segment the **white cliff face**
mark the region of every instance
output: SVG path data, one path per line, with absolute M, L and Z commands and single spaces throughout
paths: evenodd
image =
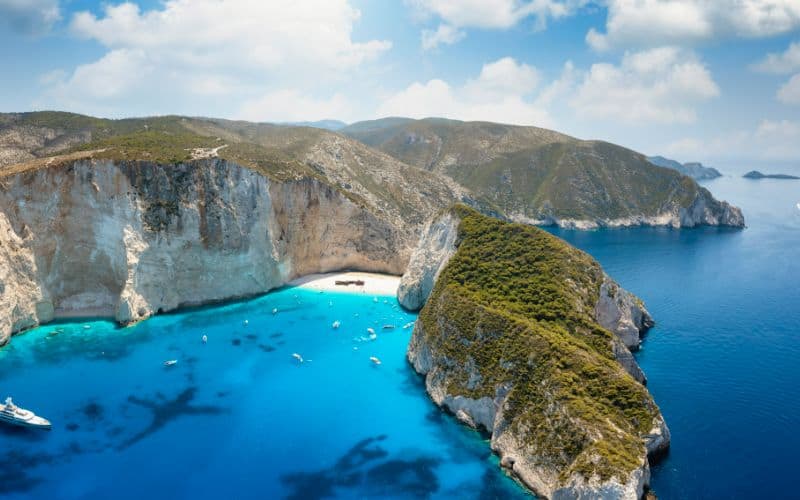
M 579 219 L 548 216 L 533 218 L 520 214 L 510 214 L 510 219 L 514 221 L 533 225 L 552 226 L 557 226 L 568 229 L 590 230 L 600 228 L 643 227 L 659 227 L 688 228 L 700 226 L 724 226 L 741 228 L 745 226 L 744 217 L 740 209 L 724 201 L 717 201 L 705 188 L 700 188 L 691 204 L 687 207 L 675 206 L 656 215 L 649 216 L 643 215 L 615 218 Z
M 459 221 L 456 215 L 450 211 L 430 223 L 424 231 L 417 246 L 412 255 L 407 269 L 403 275 L 398 290 L 398 299 L 402 306 L 410 310 L 419 310 L 424 304 L 431 292 L 438 276 L 456 250 L 455 244 L 458 232 Z
M 5 214 L 0 213 L 0 345 L 6 344 L 11 333 L 34 326 L 41 321 L 50 321 L 53 317 L 52 303 L 37 282 L 37 274 L 36 263 L 32 255 L 25 247 L 27 241 L 12 230 Z M 29 240 L 31 235 L 27 234 Z
M 505 417 L 508 402 L 507 397 L 512 387 L 506 384 L 496 389 L 494 398 L 484 397 L 475 399 L 459 395 L 450 395 L 447 390 L 448 378 L 447 367 L 452 361 L 434 360 L 434 355 L 425 341 L 422 322 L 417 322 L 407 353 L 408 359 L 418 373 L 425 376 L 426 389 L 432 400 L 439 406 L 448 410 L 462 423 L 476 429 L 485 430 L 491 437 L 490 448 L 501 458 L 500 465 L 538 495 L 545 498 L 567 500 L 581 499 L 638 500 L 642 498 L 650 477 L 649 461 L 643 458 L 640 466 L 634 469 L 624 478 L 613 477 L 604 481 L 594 476 L 588 480 L 579 474 L 574 474 L 564 481 L 560 478 L 557 470 L 530 460 L 537 455 L 535 451 L 531 452 L 522 439 L 526 433 L 512 427 Z M 644 438 L 648 456 L 654 456 L 664 452 L 669 446 L 669 432 L 660 413 L 650 433 Z M 477 369 L 473 368 L 475 378 L 480 376 Z
M 614 333 L 618 340 L 612 347 L 615 358 L 636 380 L 642 383 L 646 383 L 646 378 L 631 352 L 639 349 L 642 335 L 654 325 L 654 321 L 640 299 L 622 288 L 608 276 L 604 274 L 595 308 L 595 318 L 600 325 Z
M 80 161 L 64 166 L 27 171 L 1 179 L 5 188 L 0 193 L 0 343 L 5 342 L 10 334 L 52 319 L 54 315 L 80 314 L 112 316 L 124 324 L 179 307 L 263 293 L 303 274 L 348 269 L 401 274 L 411 253 L 406 232 L 357 205 L 333 187 L 312 179 L 274 182 L 251 170 L 221 160 L 211 159 L 167 167 L 140 162 Z

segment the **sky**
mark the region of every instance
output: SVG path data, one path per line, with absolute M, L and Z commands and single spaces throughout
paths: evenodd
M 649 154 L 739 169 L 785 166 L 800 170 L 800 0 L 133 0 L 0 0 L 0 111 L 62 110 L 111 118 L 173 114 L 275 122 L 333 119 L 351 122 L 388 116 L 441 117 L 541 126 L 582 138 L 607 140 Z

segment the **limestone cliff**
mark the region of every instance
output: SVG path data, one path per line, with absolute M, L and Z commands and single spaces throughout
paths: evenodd
M 419 310 L 424 304 L 433 288 L 439 274 L 456 250 L 455 246 L 459 221 L 454 212 L 448 211 L 441 216 L 430 222 L 421 236 L 418 244 L 411 257 L 408 267 L 402 277 L 398 291 L 398 299 L 401 305 L 410 310 Z
M 591 258 L 539 229 L 490 219 L 463 207 L 456 207 L 453 219 L 459 221 L 456 249 L 444 266 L 415 325 L 407 356 L 417 372 L 425 376 L 426 389 L 435 403 L 452 412 L 460 421 L 490 433 L 492 449 L 501 456 L 501 465 L 539 495 L 550 498 L 641 498 L 649 482 L 649 459 L 669 447 L 669 432 L 658 409 L 644 386 L 635 380 L 638 368 L 624 342 L 637 346 L 640 332 L 653 323 L 640 301 L 611 281 Z M 416 249 L 413 256 L 431 255 Z
M 412 250 L 414 228 L 397 225 L 353 200 L 340 190 L 314 177 L 274 180 L 255 171 L 221 159 L 210 159 L 167 165 L 136 161 L 77 159 L 24 169 L 0 179 L 0 344 L 7 342 L 9 335 L 60 315 L 75 314 L 110 316 L 125 324 L 183 306 L 263 293 L 303 274 L 346 269 L 402 274 Z
M 670 169 L 655 166 L 644 156 L 632 150 L 602 141 L 581 140 L 553 131 L 534 127 L 516 126 L 485 122 L 467 122 L 437 118 L 415 120 L 394 118 L 352 124 L 341 131 L 406 163 L 446 176 L 470 192 L 475 199 L 511 219 L 520 222 L 585 229 L 603 226 L 657 226 L 690 227 L 705 225 L 744 227 L 744 220 L 739 209 L 716 199 L 692 179 Z
M 436 280 L 455 252 L 458 235 L 459 218 L 454 211 L 449 210 L 432 221 L 423 232 L 418 244 L 411 256 L 408 267 L 402 277 L 397 296 L 401 305 L 410 310 L 420 310 L 433 289 Z M 594 314 L 595 320 L 602 326 L 615 334 L 612 347 L 615 358 L 638 382 L 646 383 L 646 377 L 630 351 L 638 350 L 641 337 L 655 323 L 641 300 L 622 288 L 608 276 L 604 274 L 597 298 Z

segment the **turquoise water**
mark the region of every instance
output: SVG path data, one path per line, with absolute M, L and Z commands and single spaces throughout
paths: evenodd
M 617 281 L 643 298 L 658 324 L 647 337 L 637 357 L 649 380 L 648 386 L 662 410 L 673 434 L 670 455 L 653 470 L 653 487 L 660 498 L 797 498 L 797 451 L 800 447 L 800 314 L 800 211 L 794 205 L 800 201 L 800 181 L 753 181 L 724 177 L 705 184 L 717 196 L 743 208 L 749 228 L 742 231 L 710 228 L 693 230 L 641 229 L 584 232 L 552 231 L 593 255 Z
M 105 498 L 293 498 L 352 497 L 516 498 L 524 493 L 499 471 L 483 437 L 459 425 L 436 409 L 403 357 L 411 331 L 401 327 L 415 317 L 401 310 L 393 298 L 285 289 L 251 301 L 157 317 L 125 330 L 100 321 L 48 325 L 17 337 L 0 354 L 0 396 L 7 394 L 55 422 L 52 433 L 0 429 L 4 460 L 0 472 L 0 496 L 16 499 Z M 593 254 L 618 281 L 644 299 L 657 322 L 637 356 L 674 436 L 669 456 L 654 468 L 653 485 L 660 498 L 787 498 L 796 496 L 794 480 L 800 437 L 796 430 L 800 411 L 800 210 L 800 182 L 721 178 L 708 184 L 715 194 L 744 208 L 749 227 L 745 230 L 711 229 L 686 230 L 640 229 L 584 232 L 552 231 Z M 377 340 L 365 340 L 368 326 L 377 330 Z M 179 360 L 171 369 L 161 365 L 167 359 Z M 296 351 L 307 360 L 301 364 L 291 357 Z M 377 356 L 383 363 L 376 367 L 368 357 Z M 337 331 L 330 327 L 335 319 L 343 323 Z M 384 332 L 384 323 L 397 326 Z
M 269 498 L 375 497 L 404 498 L 522 498 L 522 491 L 500 472 L 483 438 L 444 415 L 428 400 L 423 384 L 403 357 L 412 330 L 402 328 L 416 317 L 401 310 L 394 298 L 285 289 L 250 301 L 156 317 L 125 330 L 103 321 L 51 324 L 16 337 L 0 354 L 0 393 L 13 395 L 18 403 L 52 420 L 52 432 L 0 428 L 3 462 L 0 466 L 0 496 L 14 499 Z M 376 331 L 377 339 L 369 340 L 368 326 Z M 162 366 L 169 359 L 179 360 L 174 367 Z M 380 367 L 370 362 L 370 355 L 381 359 Z M 304 357 L 302 364 L 291 356 L 294 352 Z M 335 319 L 341 322 L 340 329 L 331 328 Z

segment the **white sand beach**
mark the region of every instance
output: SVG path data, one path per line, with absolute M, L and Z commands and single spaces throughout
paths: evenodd
M 294 286 L 321 291 L 330 291 L 368 294 L 369 295 L 392 296 L 396 295 L 400 280 L 400 276 L 360 272 L 340 272 L 336 273 L 314 274 L 305 276 L 294 280 L 288 283 L 289 286 Z M 336 285 L 335 281 L 358 281 L 363 281 L 364 285 Z

